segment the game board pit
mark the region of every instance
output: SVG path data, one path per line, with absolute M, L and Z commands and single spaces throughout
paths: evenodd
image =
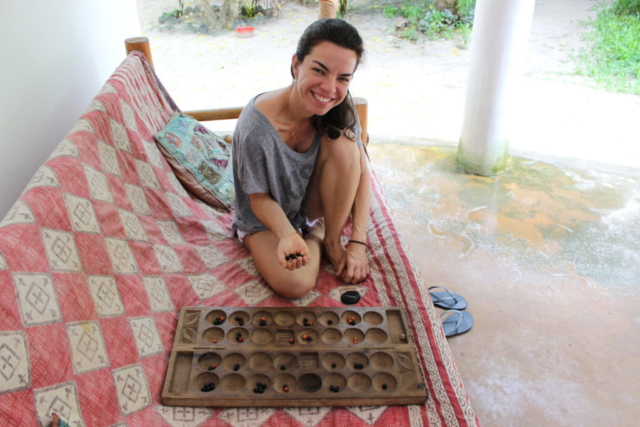
M 397 386 L 397 382 L 395 378 L 391 375 L 387 373 L 379 373 L 374 376 L 372 382 L 375 389 L 380 392 L 393 392 Z
M 312 393 L 316 392 L 322 388 L 322 379 L 317 375 L 312 373 L 308 373 L 300 376 L 297 382 L 297 386 L 302 392 Z
M 293 375 L 289 374 L 282 374 L 277 376 L 274 380 L 274 388 L 278 393 L 289 394 L 295 394 L 297 389 L 297 383 L 296 379 Z M 286 391 L 284 389 L 285 386 L 290 390 Z
M 394 361 L 392 357 L 388 354 L 384 352 L 377 352 L 371 355 L 370 360 L 371 366 L 375 369 L 380 371 L 387 370 L 391 369 L 394 365 Z
M 222 358 L 218 354 L 214 353 L 205 353 L 200 356 L 197 363 L 199 367 L 203 370 L 207 370 L 214 365 L 217 367 L 221 365 Z
M 367 375 L 360 373 L 351 374 L 347 380 L 347 384 L 350 389 L 357 392 L 364 392 L 371 388 L 371 379 Z
M 355 352 L 357 353 L 352 353 L 347 356 L 346 360 L 346 364 L 349 369 L 360 371 L 368 368 L 369 364 L 369 359 L 363 353 Z M 358 366 L 363 366 L 360 368 L 356 367 Z
M 246 364 L 246 358 L 242 354 L 238 353 L 231 353 L 224 358 L 222 364 L 224 368 L 228 371 L 237 371 L 243 368 Z M 237 365 L 237 369 L 235 369 L 236 367 Z
M 245 380 L 243 376 L 238 374 L 230 374 L 223 377 L 220 383 L 223 390 L 226 392 L 234 393 L 242 390 L 245 385 Z
M 281 367 L 284 366 L 285 370 L 291 370 L 297 368 L 298 364 L 297 361 L 297 357 L 290 353 L 280 353 L 275 357 L 273 366 L 277 369 L 281 370 Z
M 342 338 L 342 334 L 338 329 L 331 328 L 327 329 L 326 329 L 322 332 L 321 337 L 322 341 L 328 344 L 334 344 L 339 342 Z
M 233 325 L 234 326 L 244 326 L 248 325 L 251 317 L 250 316 L 247 312 L 241 311 L 235 311 L 229 315 L 229 323 Z
M 344 338 L 348 343 L 357 344 L 362 343 L 364 338 L 364 333 L 359 329 L 353 328 L 349 328 L 351 329 L 347 329 L 344 333 Z
M 273 360 L 271 356 L 267 353 L 263 352 L 258 352 L 253 354 L 249 358 L 249 367 L 255 371 L 265 371 L 269 369 L 272 364 Z
M 322 359 L 322 365 L 326 370 L 330 371 L 337 370 L 341 370 L 345 365 L 345 358 L 339 353 L 332 352 L 324 355 Z
M 216 374 L 209 372 L 199 374 L 195 379 L 194 382 L 196 389 L 201 391 L 205 384 L 214 383 L 215 387 L 217 388 L 220 382 L 219 378 Z
M 319 319 L 320 323 L 324 326 L 336 326 L 340 323 L 340 318 L 336 313 L 332 312 L 325 312 L 320 315 Z
M 220 317 L 225 319 L 221 322 L 221 324 L 225 322 L 226 322 L 226 314 L 224 311 L 220 310 L 213 310 L 206 315 L 205 319 L 208 323 L 213 324 L 217 320 L 219 321 Z
M 375 326 L 380 325 L 383 321 L 383 316 L 376 312 L 368 312 L 363 315 L 364 322 L 370 325 Z
M 208 343 L 221 342 L 224 338 L 224 332 L 221 328 L 213 327 L 208 329 L 204 331 L 203 337 L 204 341 Z
M 253 331 L 251 335 L 251 340 L 257 344 L 262 345 L 266 344 L 272 341 L 273 339 L 273 335 L 271 331 L 267 329 L 261 328 Z
M 344 312 L 343 313 L 341 317 L 341 322 L 347 325 L 354 326 L 358 325 L 361 321 L 362 318 L 361 318 L 360 314 L 355 311 L 348 310 Z M 352 321 L 348 320 L 352 318 L 353 319 Z
M 388 335 L 381 329 L 376 328 L 372 328 L 366 331 L 365 340 L 374 344 L 381 344 L 387 341 Z
M 284 327 L 288 327 L 294 324 L 295 322 L 295 316 L 289 312 L 281 311 L 275 315 L 275 320 L 276 324 L 277 324 Z

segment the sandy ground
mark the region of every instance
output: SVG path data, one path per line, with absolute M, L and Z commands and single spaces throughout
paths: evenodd
M 577 55 L 583 43 L 581 33 L 586 29 L 580 24 L 593 14 L 594 0 L 545 0 L 536 3 L 522 86 L 514 106 L 518 112 L 511 142 L 512 153 L 530 155 L 535 153 L 566 158 L 584 159 L 612 164 L 640 167 L 637 145 L 640 141 L 640 131 L 635 123 L 640 115 L 640 96 L 608 93 L 594 88 L 589 79 L 574 74 L 576 67 L 571 56 Z M 347 19 L 359 29 L 367 50 L 365 62 L 358 70 L 351 89 L 353 95 L 364 97 L 369 101 L 369 130 L 372 140 L 431 145 L 437 144 L 456 145 L 460 134 L 468 73 L 469 53 L 460 38 L 449 40 L 408 42 L 392 35 L 395 21 L 382 17 L 382 5 L 373 10 L 370 2 L 356 0 L 353 4 L 356 8 Z M 284 3 L 280 19 L 271 19 L 257 26 L 256 35 L 250 38 L 238 38 L 232 33 L 217 36 L 158 32 L 157 17 L 177 6 L 177 0 L 137 0 L 143 34 L 150 38 L 156 68 L 161 80 L 183 110 L 243 105 L 255 94 L 290 84 L 289 64 L 298 39 L 305 27 L 316 19 L 317 9 L 299 6 L 294 2 Z M 223 122 L 209 126 L 216 130 L 233 130 L 233 122 Z

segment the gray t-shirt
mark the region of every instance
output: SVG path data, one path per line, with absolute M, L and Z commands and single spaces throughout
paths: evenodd
M 298 153 L 286 145 L 271 123 L 255 106 L 254 97 L 243 110 L 238 120 L 233 137 L 233 169 L 236 198 L 232 228 L 234 233 L 239 230 L 249 234 L 268 229 L 253 215 L 248 194 L 269 193 L 281 207 L 294 228 L 301 229 L 306 225 L 306 192 L 316 161 L 320 145 L 320 134 L 316 135 L 310 148 L 305 153 Z

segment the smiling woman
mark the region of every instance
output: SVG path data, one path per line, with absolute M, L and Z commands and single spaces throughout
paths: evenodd
M 305 296 L 315 285 L 323 249 L 339 277 L 350 284 L 363 281 L 369 274 L 365 240 L 369 211 L 369 177 L 355 109 L 349 93 L 349 86 L 364 52 L 362 40 L 356 29 L 345 21 L 334 19 L 322 19 L 309 26 L 301 37 L 291 63 L 292 85 L 255 96 L 240 115 L 234 135 L 234 178 L 236 197 L 233 230 L 250 251 L 261 275 L 275 291 L 290 299 Z M 349 244 L 345 248 L 341 242 L 342 233 L 351 214 L 352 226 Z

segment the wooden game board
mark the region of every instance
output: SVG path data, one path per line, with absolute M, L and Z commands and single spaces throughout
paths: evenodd
M 162 396 L 163 404 L 170 406 L 252 407 L 259 406 L 349 406 L 421 404 L 426 401 L 427 392 L 410 334 L 405 310 L 397 307 L 283 308 L 209 307 L 182 307 Z

